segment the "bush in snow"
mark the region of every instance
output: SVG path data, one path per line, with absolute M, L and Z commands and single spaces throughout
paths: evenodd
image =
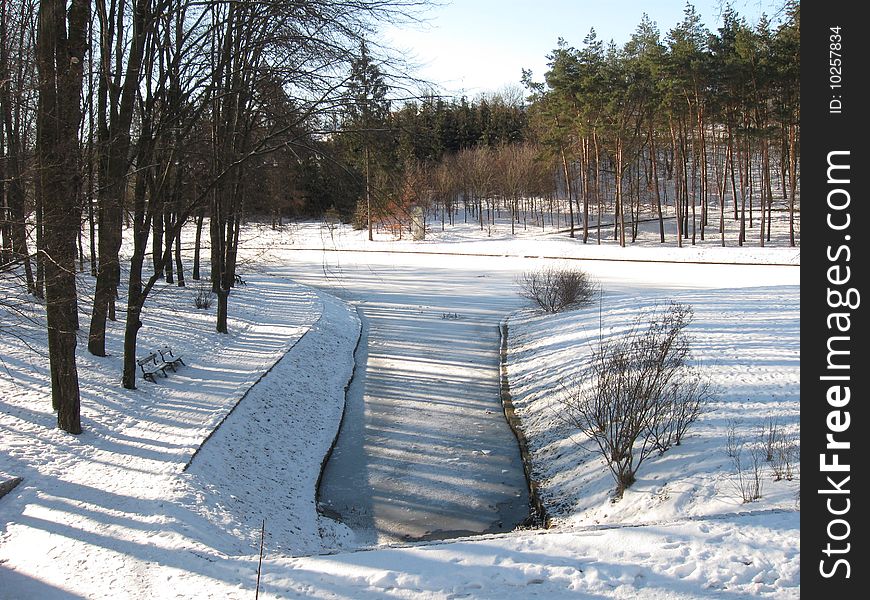
M 547 267 L 536 271 L 527 272 L 519 277 L 520 295 L 535 302 L 540 308 L 549 313 L 559 312 L 571 306 L 587 304 L 594 298 L 596 287 L 594 283 L 588 275 L 579 269 L 560 269 Z
M 797 438 L 793 435 L 788 434 L 783 434 L 776 440 L 771 465 L 775 480 L 780 480 L 784 479 L 790 481 L 794 479 L 796 468 L 796 462 L 799 458 L 800 454 L 799 444 Z
M 207 309 L 211 306 L 213 295 L 209 286 L 205 283 L 201 281 L 197 287 L 196 293 L 194 296 L 194 304 L 197 309 Z
M 768 416 L 754 434 L 754 439 L 748 440 L 736 433 L 737 422 L 733 422 L 729 427 L 726 449 L 734 471 L 733 482 L 744 503 L 754 502 L 762 497 L 764 477 L 764 463 L 769 463 L 774 481 L 795 479 L 796 475 L 797 463 L 800 451 L 798 438 L 794 435 L 785 433 L 778 419 Z
M 760 439 L 757 443 L 747 445 L 743 438 L 738 440 L 730 456 L 735 472 L 734 483 L 744 503 L 748 503 L 756 501 L 762 497 L 763 485 L 763 464 L 765 456 L 765 451 Z
M 776 451 L 775 448 L 781 435 L 781 429 L 779 420 L 773 417 L 768 417 L 763 424 L 759 433 L 759 438 L 763 444 L 765 452 L 765 462 L 773 462 Z
M 711 390 L 695 368 L 690 367 L 690 339 L 684 331 L 694 317 L 691 307 L 680 304 L 671 304 L 668 310 L 641 315 L 624 336 L 603 340 L 593 353 L 586 373 L 565 385 L 561 400 L 566 420 L 591 438 L 598 453 L 603 457 L 617 484 L 616 497 L 621 497 L 625 489 L 634 483 L 638 469 L 653 452 L 663 452 L 673 445 L 679 445 L 686 432 L 702 413 L 711 395 Z

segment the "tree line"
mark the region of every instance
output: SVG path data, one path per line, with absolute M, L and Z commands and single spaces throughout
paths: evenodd
M 482 212 L 500 211 L 511 216 L 512 227 L 549 222 L 586 242 L 608 236 L 623 245 L 636 240 L 644 216 L 657 220 L 660 242 L 666 242 L 665 218 L 675 219 L 677 245 L 713 238 L 726 245 L 726 218 L 737 223 L 736 245 L 770 242 L 774 209 L 788 211 L 789 244 L 797 245 L 799 199 L 799 61 L 800 6 L 791 0 L 783 5 L 778 26 L 763 15 L 754 26 L 728 6 L 715 33 L 706 28 L 691 3 L 686 5 L 683 20 L 663 35 L 646 15 L 623 46 L 600 41 L 593 27 L 577 49 L 561 39 L 550 55 L 543 82 L 535 82 L 530 71 L 523 74 L 527 99 L 508 94 L 485 97 L 469 103 L 466 99 L 447 101 L 434 96 L 392 108 L 383 91 L 358 95 L 357 101 L 370 111 L 344 122 L 343 133 L 335 139 L 336 155 L 358 156 L 365 139 L 369 177 L 359 176 L 381 191 L 382 202 L 372 216 L 370 188 L 367 210 L 354 215 L 356 224 L 408 219 L 408 205 L 421 205 L 450 222 L 462 206 L 465 219 L 474 218 L 483 226 Z M 362 82 L 370 92 L 385 85 L 376 65 L 369 64 Z M 514 155 L 513 169 L 505 168 L 508 153 Z M 340 212 L 355 204 L 353 192 Z
M 527 72 L 524 81 L 532 93 L 532 121 L 542 143 L 561 161 L 569 200 L 573 199 L 579 223 L 572 217 L 571 234 L 579 226 L 584 243 L 590 235 L 589 212 L 601 214 L 606 195 L 614 222 L 613 237 L 625 246 L 627 220 L 631 226 L 628 236 L 635 240 L 642 193 L 646 190 L 659 223 L 660 241 L 665 242 L 662 205 L 669 191 L 676 215 L 677 243 L 717 234 L 724 246 L 726 210 L 739 224 L 738 245 L 748 242 L 748 229 L 757 224 L 759 245 L 770 240 L 774 179 L 789 208 L 789 244 L 795 245 L 795 214 L 798 191 L 800 11 L 798 2 L 786 2 L 783 22 L 774 29 L 765 15 L 752 27 L 729 6 L 723 11 L 721 27 L 714 34 L 705 28 L 691 3 L 686 6 L 682 22 L 670 29 L 663 40 L 657 26 L 645 15 L 629 41 L 619 48 L 613 42 L 605 46 L 592 29 L 578 50 L 561 41 L 551 55 L 544 83 L 535 83 Z

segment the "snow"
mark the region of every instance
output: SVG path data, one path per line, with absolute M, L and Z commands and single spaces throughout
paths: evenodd
M 336 546 L 351 534 L 345 526 L 317 515 L 315 493 L 321 463 L 337 433 L 344 402 L 344 390 L 353 372 L 352 351 L 359 335 L 359 322 L 354 311 L 335 299 L 324 295 L 321 316 L 291 350 L 247 394 L 192 460 L 183 477 L 185 492 L 184 502 L 191 511 L 203 513 L 216 529 L 230 533 L 227 547 L 220 549 L 227 554 L 247 553 L 259 545 L 261 520 L 266 520 L 266 543 L 271 551 L 298 554 L 320 551 L 324 545 Z M 295 469 L 288 465 L 288 460 L 299 465 Z M 336 540 L 331 544 L 322 538 Z
M 600 318 L 598 305 L 547 317 L 525 310 L 509 318 L 509 376 L 515 408 L 532 443 L 533 464 L 547 504 L 556 508 L 550 515 L 562 525 L 659 521 L 751 511 L 793 510 L 797 504 L 798 481 L 776 480 L 765 464 L 764 495 L 759 501 L 744 505 L 726 443 L 729 423 L 736 423 L 736 434 L 752 444 L 768 420 L 774 420 L 783 434 L 797 434 L 799 423 L 799 307 L 797 286 L 690 289 L 648 292 L 605 294 Z M 603 461 L 565 421 L 559 398 L 563 383 L 579 375 L 599 336 L 609 337 L 628 327 L 636 314 L 645 308 L 661 307 L 671 300 L 694 306 L 694 321 L 687 331 L 694 340 L 694 361 L 715 388 L 715 398 L 682 442 L 660 456 L 653 455 L 639 470 L 639 478 L 620 502 L 610 503 L 614 485 Z
M 446 224 L 444 229 L 432 213 L 428 216 L 425 240 L 412 241 L 406 228 L 399 236 L 388 230 L 373 231 L 374 242 L 368 242 L 367 231 L 356 231 L 345 225 L 305 222 L 287 224 L 279 235 L 265 228 L 248 230 L 249 247 L 256 248 L 310 249 L 334 251 L 361 250 L 371 252 L 406 252 L 427 253 L 437 256 L 458 254 L 531 258 L 550 258 L 618 261 L 728 263 L 800 265 L 800 247 L 790 247 L 788 239 L 788 213 L 778 210 L 772 214 L 771 241 L 759 247 L 757 220 L 754 229 L 747 229 L 747 239 L 743 246 L 738 245 L 737 221 L 726 220 L 725 248 L 721 246 L 717 226 L 708 226 L 705 241 L 701 241 L 700 233 L 696 232 L 696 245 L 685 239 L 681 248 L 676 245 L 676 224 L 673 218 L 665 220 L 666 244 L 659 244 L 658 221 L 646 221 L 640 225 L 637 243 L 631 243 L 628 234 L 626 247 L 621 247 L 613 238 L 613 226 L 602 226 L 600 244 L 595 226 L 590 225 L 588 243 L 581 243 L 583 227 L 575 226 L 575 239 L 568 238 L 568 228 L 563 222 L 561 228 L 554 228 L 549 223 L 542 229 L 531 224 L 517 224 L 512 234 L 509 220 L 502 219 L 481 229 L 472 216 L 458 213 L 453 226 Z
M 19 476 L 24 480 L 0 500 L 0 598 L 251 598 L 257 585 L 260 531 L 265 518 L 265 552 L 258 591 L 263 598 L 438 598 L 573 597 L 642 598 L 797 598 L 800 594 L 798 478 L 776 482 L 766 469 L 762 499 L 743 504 L 724 445 L 730 422 L 749 439 L 768 416 L 777 418 L 786 432 L 798 433 L 799 250 L 786 247 L 676 247 L 645 243 L 622 250 L 612 243 L 588 244 L 528 231 L 511 240 L 501 231 L 484 238 L 471 226 L 431 232 L 425 242 L 393 241 L 383 234 L 373 243 L 346 227 L 301 222 L 275 230 L 253 224 L 245 228 L 240 270 L 247 284 L 230 295 L 230 335 L 213 333 L 213 312 L 194 309 L 191 290 L 165 285 L 147 302 L 139 352 L 168 343 L 187 363 L 154 384 L 140 380 L 136 391 L 119 387 L 122 323 L 110 324 L 107 358 L 91 357 L 78 340 L 84 434 L 72 437 L 56 429 L 50 404 L 43 311 L 38 305 L 25 305 L 25 315 L 4 314 L 0 350 L 0 479 Z M 488 325 L 509 317 L 509 381 L 555 527 L 441 541 L 364 547 L 348 528 L 316 514 L 314 491 L 322 460 L 338 429 L 360 324 L 353 303 L 365 307 L 377 287 L 383 307 L 416 303 L 425 310 L 433 328 L 449 331 L 445 311 Z M 681 445 L 647 462 L 623 500 L 611 503 L 612 482 L 597 457 L 588 454 L 553 417 L 555 379 L 579 367 L 599 329 L 598 305 L 547 317 L 531 311 L 516 294 L 516 274 L 548 262 L 540 256 L 568 257 L 603 283 L 602 332 L 615 331 L 646 306 L 674 299 L 693 304 L 697 356 L 720 393 Z M 87 324 L 90 276 L 81 275 L 82 323 Z

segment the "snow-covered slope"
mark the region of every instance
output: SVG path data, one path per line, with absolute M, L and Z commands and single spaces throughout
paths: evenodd
M 771 464 L 762 464 L 762 497 L 756 502 L 744 503 L 735 466 L 726 446 L 729 430 L 745 442 L 743 467 L 747 466 L 748 450 L 758 442 L 758 433 L 774 424 L 783 438 L 793 441 L 793 473 L 799 473 L 799 300 L 796 286 L 693 290 L 676 290 L 666 296 L 652 296 L 647 293 L 605 295 L 601 312 L 598 305 L 553 316 L 524 311 L 509 319 L 509 372 L 514 403 L 532 447 L 536 476 L 552 517 L 561 525 L 572 526 L 602 523 L 663 522 L 689 518 L 774 510 L 793 511 L 798 503 L 798 478 L 776 480 Z M 619 501 L 611 502 L 615 484 L 592 442 L 570 425 L 559 395 L 581 372 L 600 337 L 618 336 L 643 310 L 668 304 L 669 299 L 693 306 L 695 314 L 687 333 L 693 338 L 694 363 L 713 387 L 714 397 L 681 444 L 660 455 L 655 453 L 639 468 L 638 479 Z

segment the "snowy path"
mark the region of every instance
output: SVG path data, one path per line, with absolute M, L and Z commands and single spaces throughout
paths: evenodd
M 364 301 L 358 307 L 364 322 L 364 342 L 357 352 L 357 372 L 348 394 L 348 405 L 341 434 L 326 469 L 321 489 L 321 503 L 356 532 L 359 543 L 369 544 L 418 539 L 435 539 L 486 532 L 510 531 L 528 516 L 528 493 L 516 440 L 505 421 L 499 398 L 498 360 L 499 336 L 497 325 L 504 304 L 493 306 L 470 284 L 459 290 L 456 273 L 445 271 L 422 282 L 413 270 L 386 273 L 390 280 L 371 281 L 380 277 L 372 269 L 344 270 L 343 286 L 370 283 L 365 291 L 344 292 L 345 297 Z

